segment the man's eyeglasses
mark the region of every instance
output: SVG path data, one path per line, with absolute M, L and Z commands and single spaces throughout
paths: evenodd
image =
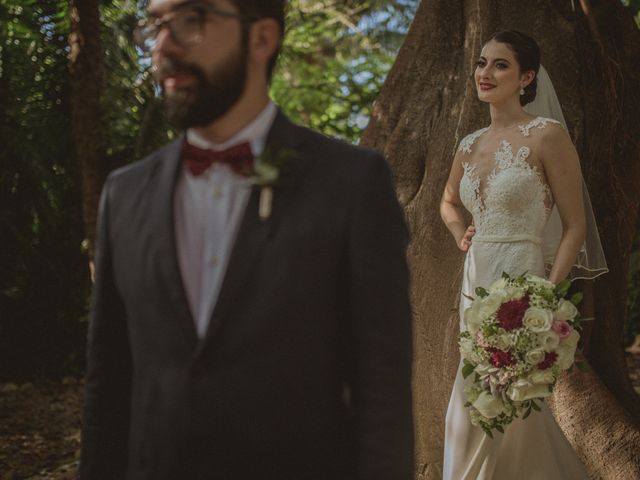
M 191 47 L 202 41 L 204 31 L 204 27 L 208 17 L 215 16 L 231 18 L 235 18 L 245 24 L 254 22 L 257 18 L 233 12 L 224 11 L 206 3 L 196 3 L 181 6 L 163 18 L 159 18 L 141 21 L 134 31 L 134 39 L 137 45 L 147 54 L 152 52 L 157 44 L 157 37 L 163 27 L 167 27 L 173 40 L 183 47 Z

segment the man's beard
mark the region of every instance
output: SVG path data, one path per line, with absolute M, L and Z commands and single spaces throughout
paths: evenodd
M 166 59 L 153 74 L 162 87 L 162 79 L 171 74 L 180 73 L 192 74 L 196 80 L 195 85 L 176 90 L 170 95 L 165 94 L 165 107 L 169 123 L 176 128 L 181 129 L 208 125 L 225 114 L 237 101 L 243 93 L 246 82 L 246 64 L 247 56 L 246 49 L 242 48 L 240 55 L 233 55 L 217 69 L 213 71 L 208 75 L 198 67 L 172 59 Z

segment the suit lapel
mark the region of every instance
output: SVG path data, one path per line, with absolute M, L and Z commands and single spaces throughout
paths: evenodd
M 175 228 L 174 198 L 177 181 L 181 166 L 181 148 L 185 137 L 182 136 L 167 146 L 158 165 L 158 177 L 157 187 L 154 197 L 154 205 L 150 206 L 151 211 L 155 212 L 154 224 L 156 229 L 160 255 L 158 261 L 162 268 L 162 279 L 175 310 L 181 327 L 185 334 L 189 343 L 195 348 L 197 341 L 197 335 L 193 318 L 190 309 L 178 261 Z
M 278 112 L 267 138 L 265 150 L 277 156 L 279 151 L 288 150 L 293 151 L 290 163 L 291 168 L 287 184 L 281 187 L 275 187 L 272 209 L 270 217 L 264 220 L 259 217 L 259 207 L 260 187 L 254 187 L 251 193 L 231 255 L 218 299 L 213 311 L 205 338 L 201 348 L 212 338 L 228 315 L 230 309 L 242 290 L 245 280 L 251 269 L 268 240 L 274 233 L 289 198 L 296 187 L 296 182 L 302 173 L 304 165 L 304 159 L 295 151 L 302 139 L 298 127 L 291 123 L 282 113 Z

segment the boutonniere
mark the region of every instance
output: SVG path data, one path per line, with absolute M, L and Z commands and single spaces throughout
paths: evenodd
M 295 151 L 288 149 L 283 149 L 279 150 L 274 154 L 270 149 L 265 149 L 264 153 L 255 159 L 252 170 L 249 175 L 249 180 L 252 186 L 260 187 L 259 208 L 259 216 L 261 220 L 266 221 L 271 215 L 274 192 L 274 187 L 279 186 L 285 183 L 290 172 L 290 165 L 291 161 L 295 156 Z

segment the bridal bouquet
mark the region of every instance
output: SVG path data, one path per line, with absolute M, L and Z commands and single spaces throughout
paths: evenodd
M 576 293 L 570 300 L 564 299 L 571 283 L 567 280 L 556 285 L 542 278 L 531 275 L 513 278 L 504 273 L 502 278 L 488 288 L 476 288 L 476 297 L 464 314 L 465 331 L 460 334 L 459 342 L 463 363 L 463 378 L 474 376 L 465 389 L 472 424 L 481 427 L 491 438 L 493 429 L 504 433 L 504 427 L 518 417 L 527 418 L 532 410 L 541 410 L 537 402 L 550 395 L 560 373 L 572 367 L 579 336 L 580 321 L 576 305 L 582 300 L 582 293 Z

